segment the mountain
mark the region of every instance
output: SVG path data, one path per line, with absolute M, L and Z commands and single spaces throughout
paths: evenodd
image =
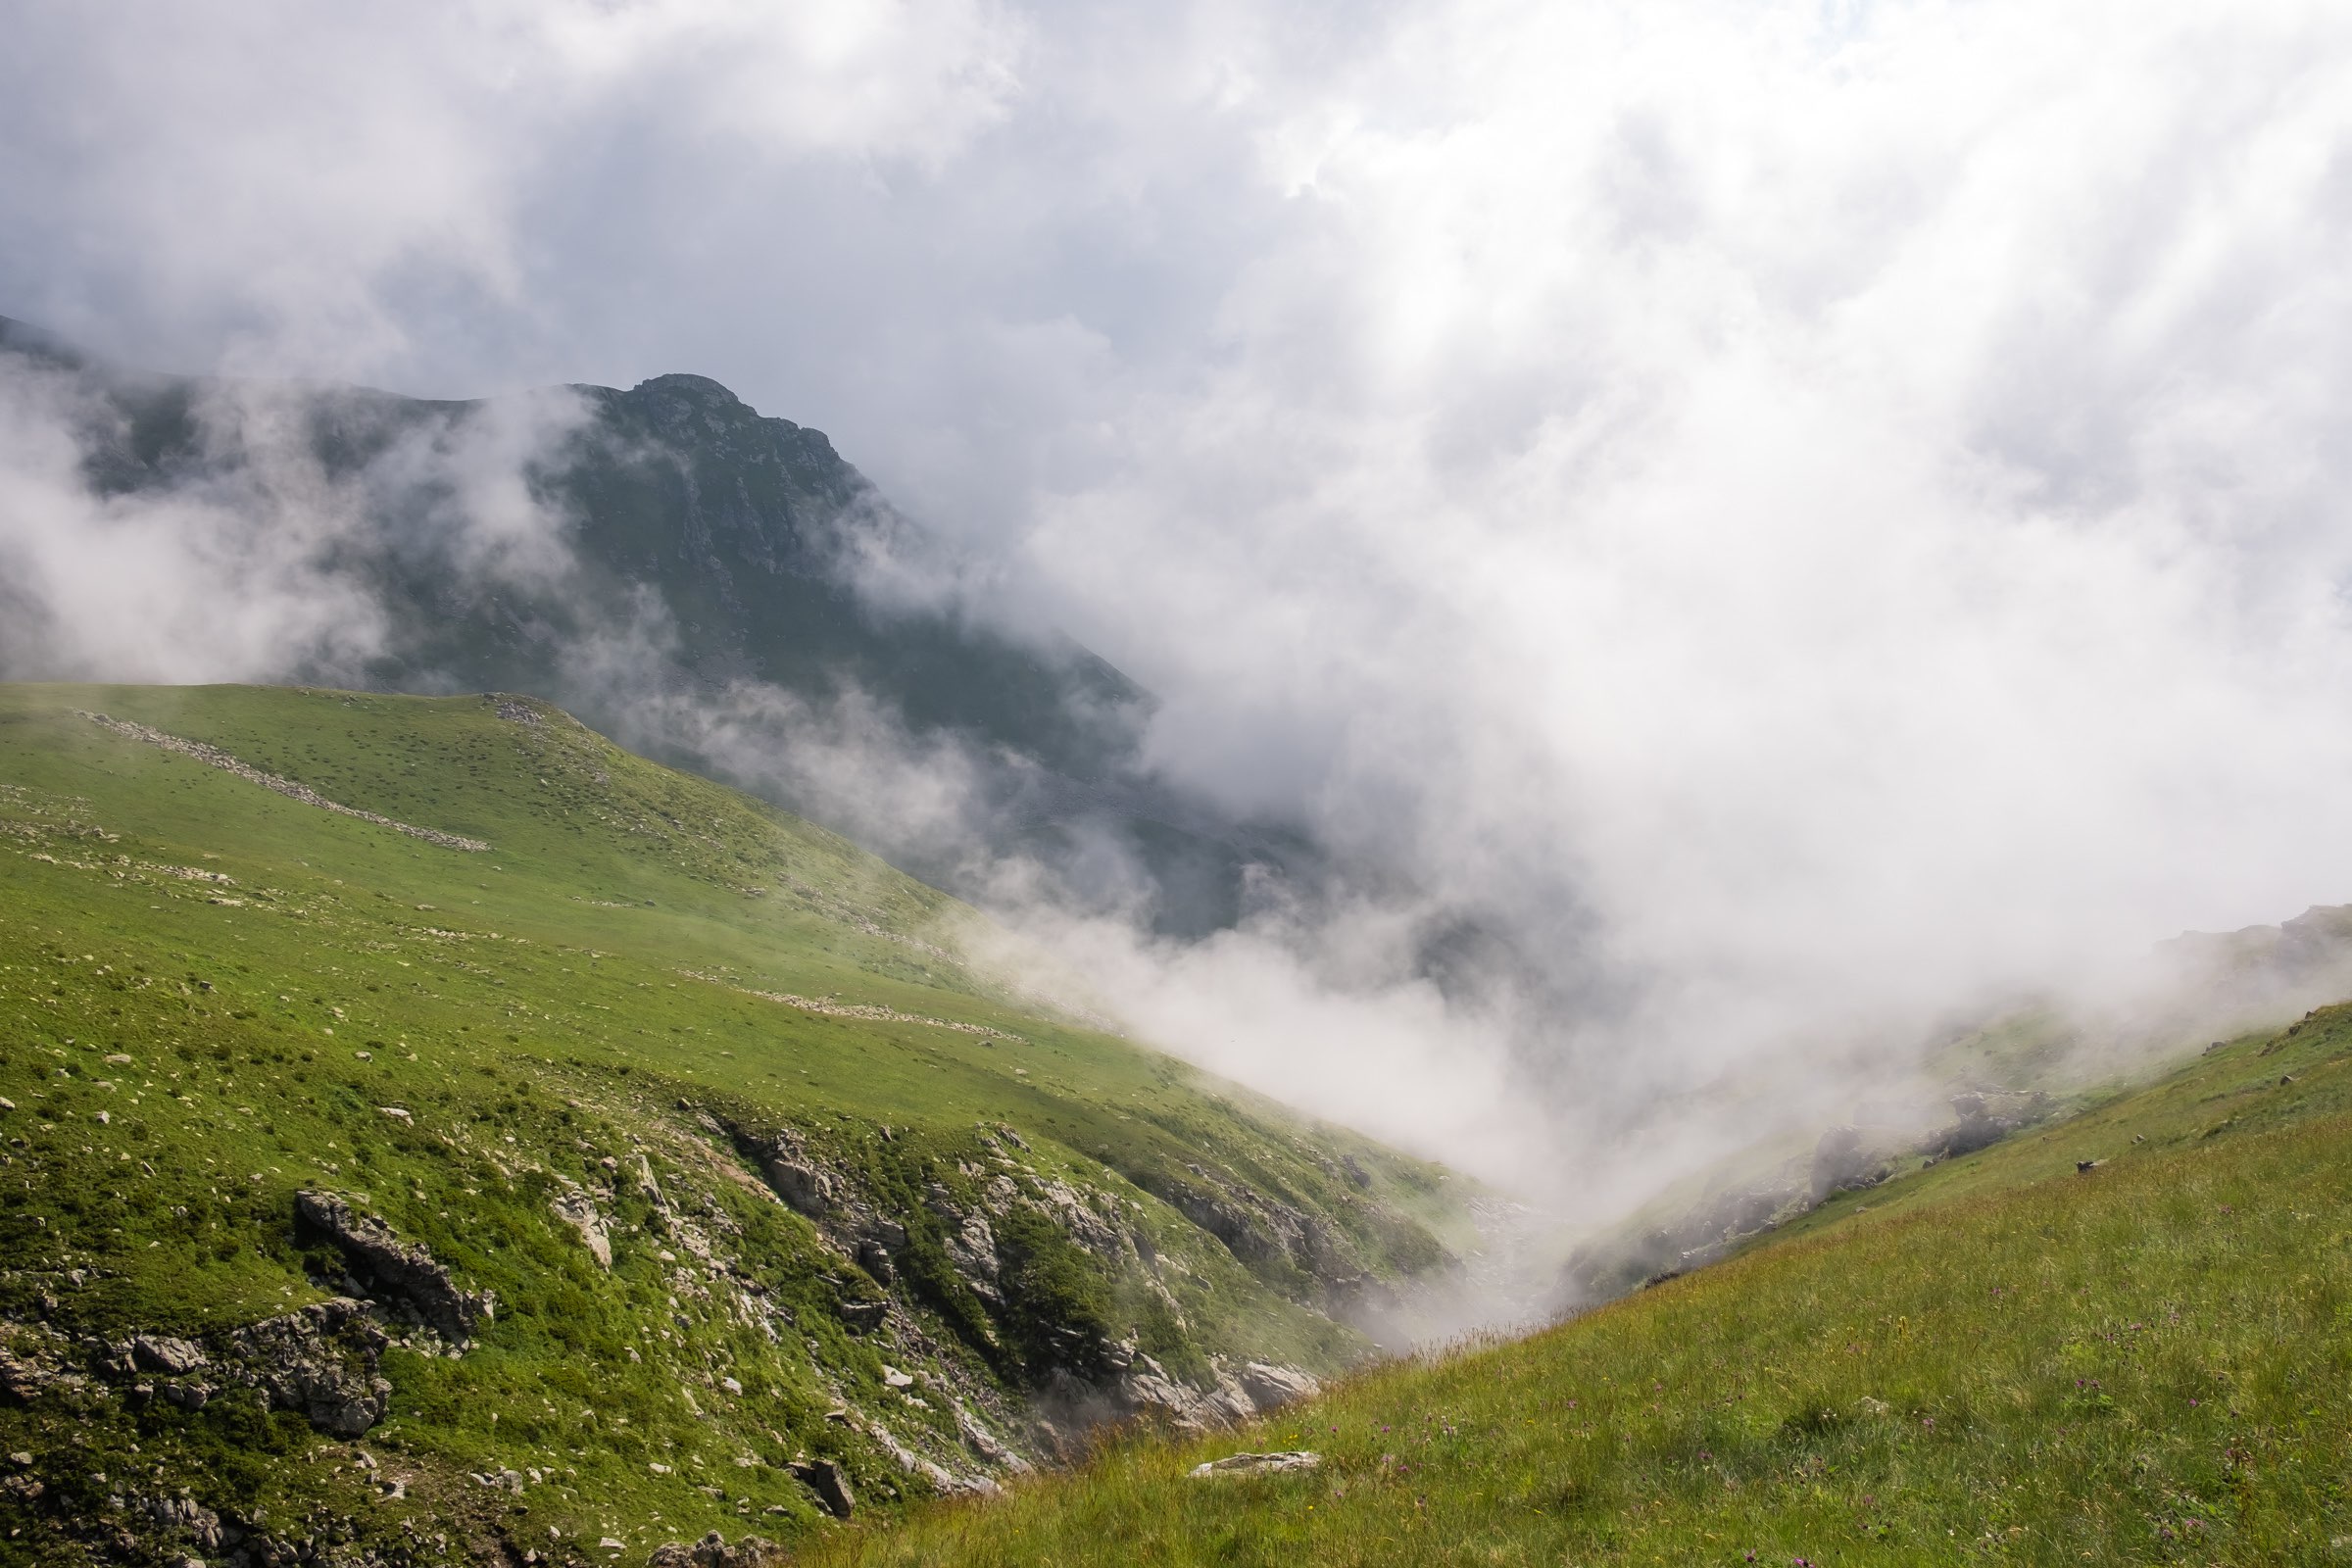
M 1278 1406 L 1372 1354 L 1382 1324 L 1453 1277 L 1470 1233 L 1446 1173 L 1285 1112 L 1049 1006 L 968 955 L 983 917 L 833 835 L 734 791 L 629 755 L 549 705 L 516 696 L 410 697 L 318 689 L 0 686 L 0 1522 L 11 1562 L 409 1563 L 632 1561 L 713 1529 L 799 1541 L 839 1513 L 892 1517 L 926 1495 L 978 1493 L 1079 1454 L 1104 1419 L 1210 1430 Z
M 1194 935 L 1234 923 L 1250 864 L 1313 865 L 1312 849 L 1294 832 L 1239 821 L 1157 781 L 1137 755 L 1150 695 L 1093 652 L 1052 631 L 1018 636 L 995 597 L 969 580 L 815 430 L 759 414 L 713 380 L 663 374 L 626 391 L 588 386 L 467 402 L 418 400 L 362 388 L 161 375 L 111 367 L 23 323 L 0 318 L 0 368 L 33 369 L 65 385 L 87 484 L 105 502 L 203 493 L 287 513 L 286 534 L 319 533 L 308 564 L 365 592 L 386 632 L 358 663 L 289 649 L 273 678 L 352 683 L 400 692 L 513 691 L 542 696 L 649 754 L 741 785 L 844 829 L 929 881 L 969 891 L 1005 855 L 1043 862 L 1080 903 L 1144 905 L 1161 931 Z M 863 781 L 877 769 L 905 774 L 921 761 L 953 781 L 952 821 L 862 809 Z M 20 680 L 67 677 L 29 614 L 16 636 L 0 635 L 0 673 Z M 912 594 L 874 586 L 895 569 L 951 584 Z

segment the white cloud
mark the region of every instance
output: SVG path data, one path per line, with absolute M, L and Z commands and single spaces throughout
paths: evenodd
M 379 600 L 370 567 L 383 557 L 375 519 L 398 516 L 409 530 L 398 548 L 429 552 L 477 581 L 543 587 L 560 581 L 570 562 L 563 518 L 530 494 L 525 467 L 557 447 L 581 417 L 576 398 L 558 390 L 371 432 L 365 410 L 351 411 L 345 434 L 377 441 L 362 462 L 332 472 L 318 461 L 311 402 L 297 388 L 228 381 L 202 387 L 190 408 L 191 474 L 172 484 L 109 491 L 92 482 L 92 453 L 121 463 L 131 444 L 120 411 L 72 374 L 12 358 L 0 359 L 0 660 L 17 676 L 175 682 L 320 678 L 362 683 L 367 662 L 402 642 Z
M 49 324 L 119 340 L 109 305 L 210 331 L 238 365 L 353 376 L 403 359 L 420 316 L 464 310 L 531 313 L 532 224 L 548 186 L 578 162 L 681 153 L 698 164 L 701 200 L 734 200 L 736 180 L 804 159 L 840 158 L 936 164 L 1000 117 L 1014 92 L 1020 29 L 988 0 L 841 0 L 778 7 L 734 0 L 506 0 L 331 11 L 276 0 L 213 6 L 135 4 L 98 13 L 42 5 L 16 19 L 0 78 L 9 212 L 17 227 L 39 232 L 43 256 L 17 275 L 21 311 L 51 310 Z M 604 210 L 600 221 L 627 226 L 643 215 Z

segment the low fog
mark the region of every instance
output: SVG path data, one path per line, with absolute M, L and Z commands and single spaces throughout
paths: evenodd
M 147 681 L 325 677 L 361 669 L 395 634 L 336 550 L 368 507 L 413 494 L 483 578 L 562 582 L 564 528 L 525 480 L 575 416 L 550 392 L 327 484 L 271 435 L 270 378 L 350 378 L 435 397 L 695 370 L 831 437 L 928 535 L 862 537 L 844 564 L 878 607 L 963 603 L 1028 636 L 1065 629 L 1154 692 L 1146 755 L 1170 787 L 1309 834 L 1357 874 L 1309 898 L 1269 884 L 1237 929 L 1189 943 L 1149 934 L 1149 886 L 970 858 L 1019 763 L 912 734 L 884 708 L 754 686 L 691 692 L 668 680 L 659 612 L 579 643 L 572 678 L 629 695 L 636 745 L 690 745 L 895 858 L 960 858 L 1031 978 L 1218 1072 L 1595 1222 L 1634 1207 L 1722 1153 L 1940 1089 L 1923 1054 L 2002 1009 L 2058 1000 L 2109 1066 L 2305 997 L 2253 992 L 2152 1015 L 2220 982 L 2159 942 L 2352 901 L 2352 535 L 2342 416 L 2352 386 L 2352 15 L 2326 5 L 1542 4 L 1171 5 L 1147 18 L 945 0 L 770 13 L 712 0 L 411 8 L 396 22 L 248 0 L 99 18 L 36 6 L 0 70 L 0 307 L 130 364 L 220 374 L 206 426 L 253 457 L 238 486 L 109 499 L 83 482 L 88 412 L 37 374 L 0 385 L 0 644 L 17 667 Z M 1432 963 L 1454 929 L 1482 934 L 1475 962 Z

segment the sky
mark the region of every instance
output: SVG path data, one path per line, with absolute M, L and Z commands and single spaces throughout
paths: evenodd
M 777 7 L 744 0 L 477 0 L 394 7 L 25 1 L 0 66 L 0 309 L 144 367 L 350 380 L 441 397 L 694 370 L 830 437 L 909 514 L 1003 573 L 1021 615 L 1066 627 L 1159 694 L 1152 755 L 1188 785 L 1392 858 L 1430 902 L 1492 911 L 1532 951 L 1636 980 L 1607 1018 L 1529 1020 L 1524 998 L 1465 1016 L 1396 968 L 1400 911 L 1371 906 L 1175 952 L 1090 926 L 1036 925 L 1110 976 L 1145 1032 L 1316 1107 L 1453 1152 L 1509 1145 L 1515 1171 L 1544 1161 L 1557 1128 L 1518 1123 L 1502 1038 L 1553 1039 L 1594 1125 L 1630 1085 L 1696 1081 L 2102 963 L 2185 928 L 2226 929 L 2352 900 L 2351 516 L 2352 12 L 2336 4 L 1437 0 L 1085 7 L 942 0 Z

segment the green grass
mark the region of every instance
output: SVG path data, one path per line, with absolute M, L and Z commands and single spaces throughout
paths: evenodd
M 320 1298 L 325 1259 L 292 1235 L 292 1193 L 320 1186 L 353 1195 L 502 1304 L 462 1359 L 390 1351 L 393 1414 L 361 1445 L 410 1482 L 407 1498 L 383 1498 L 344 1446 L 231 1395 L 196 1414 L 85 1399 L 0 1406 L 0 1451 L 32 1451 L 49 1501 L 0 1500 L 13 1547 L 80 1562 L 113 1482 L 284 1520 L 324 1509 L 387 1540 L 417 1531 L 430 1560 L 533 1548 L 575 1557 L 609 1535 L 633 1552 L 713 1528 L 787 1537 L 817 1527 L 815 1506 L 782 1465 L 800 1453 L 836 1456 L 883 1515 L 930 1490 L 826 1412 L 847 1399 L 927 1453 L 961 1454 L 944 1400 L 922 1409 L 883 1385 L 883 1362 L 935 1370 L 1016 1402 L 1038 1370 L 1035 1334 L 1065 1313 L 1192 1366 L 1218 1352 L 1339 1369 L 1367 1351 L 1284 1266 L 1249 1267 L 1154 1196 L 1198 1167 L 1318 1217 L 1372 1269 L 1393 1274 L 1437 1256 L 1411 1212 L 1439 1212 L 1438 1173 L 1345 1133 L 1285 1118 L 1170 1060 L 1028 1004 L 956 956 L 974 913 L 824 832 L 729 791 L 633 758 L 546 708 L 519 723 L 483 698 L 416 699 L 314 690 L 0 687 L 0 1337 L 218 1331 Z M 1043 1233 L 1016 1247 L 1008 1331 L 961 1298 L 921 1214 L 930 1186 L 965 1194 L 976 1166 L 1100 1193 L 1163 1257 L 1168 1296 Z M 904 1289 L 917 1338 L 891 1346 L 848 1332 L 837 1303 L 881 1292 L 769 1194 L 721 1126 L 791 1128 L 911 1221 Z M 75 716 L 92 710 L 208 743 L 346 805 L 492 844 L 469 855 L 309 806 Z M 610 1185 L 615 1264 L 604 1273 L 550 1205 L 566 1185 Z M 467 1479 L 507 1468 L 540 1475 L 518 1498 Z M 844 1016 L 764 1000 L 761 991 L 869 1011 Z M 1371 1173 L 1368 1192 L 1345 1178 L 1343 1156 Z
M 857 1531 L 804 1559 L 828 1564 L 1930 1563 L 2330 1563 L 2352 1557 L 2352 1007 L 2337 1007 L 2278 1035 L 2243 1041 L 2066 1123 L 1847 1199 L 1739 1257 L 1639 1294 L 1530 1340 L 1371 1372 L 1256 1429 L 1191 1446 L 1140 1441 L 1001 1501 L 935 1508 L 899 1531 Z M 1263 1447 L 1312 1447 L 1326 1456 L 1319 1472 L 1253 1481 L 1194 1481 L 1186 1473 L 1203 1458 Z

